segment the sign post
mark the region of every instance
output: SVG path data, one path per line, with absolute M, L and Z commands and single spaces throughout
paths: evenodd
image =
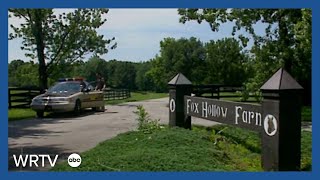
M 262 165 L 265 171 L 295 171 L 300 170 L 301 148 L 301 92 L 302 88 L 285 70 L 281 68 L 261 87 L 263 99 L 262 104 L 263 118 L 262 143 Z
M 302 88 L 284 69 L 280 68 L 261 88 L 263 99 L 262 104 L 256 105 L 252 104 L 217 100 L 199 97 L 194 97 L 190 96 L 192 89 L 192 83 L 183 75 L 179 73 L 168 83 L 170 87 L 169 112 L 169 125 L 191 129 L 191 116 L 201 118 L 255 131 L 261 133 L 262 149 L 262 153 L 261 160 L 262 166 L 265 171 L 296 171 L 300 170 L 301 150 L 301 98 Z
M 170 89 L 169 90 L 169 126 L 176 126 L 191 129 L 191 117 L 189 116 L 185 116 L 184 111 L 184 96 L 186 95 L 190 95 L 192 90 L 192 85 L 191 81 L 186 78 L 183 74 L 179 73 L 168 83 Z

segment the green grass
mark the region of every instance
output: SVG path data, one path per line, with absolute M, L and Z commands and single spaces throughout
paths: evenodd
M 168 93 L 163 93 L 145 92 L 131 92 L 131 97 L 126 99 L 118 100 L 110 100 L 106 101 L 106 104 L 111 105 L 118 104 L 122 103 L 129 102 L 141 101 L 151 99 L 156 99 L 166 97 L 168 97 Z
M 312 110 L 310 106 L 304 106 L 303 108 L 302 106 L 302 110 L 301 117 L 303 122 L 312 122 Z
M 195 126 L 192 131 L 179 128 L 166 128 L 147 134 L 136 131 L 121 134 L 114 138 L 103 142 L 94 148 L 81 154 L 82 162 L 78 168 L 72 168 L 65 162 L 60 163 L 53 168 L 52 171 L 263 171 L 261 167 L 261 153 L 260 139 L 257 133 L 252 132 L 228 126 L 218 126 L 207 128 Z M 311 133 L 307 132 L 303 132 L 302 139 L 302 170 L 311 170 Z
M 30 118 L 34 118 L 36 115 L 35 111 L 34 111 L 30 109 L 9 109 L 8 112 L 8 120 L 11 121 L 26 119 Z

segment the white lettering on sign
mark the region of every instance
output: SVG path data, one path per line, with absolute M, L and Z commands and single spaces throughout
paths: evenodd
M 224 121 L 229 124 L 242 125 L 246 125 L 244 124 L 255 126 L 262 126 L 262 116 L 260 111 L 259 106 L 253 106 L 237 104 L 232 104 L 228 102 L 218 103 L 213 102 L 209 100 L 208 101 L 204 100 L 205 101 L 196 100 L 194 101 L 192 97 L 186 100 L 186 104 L 185 106 L 187 115 L 189 115 L 202 118 L 211 119 L 215 121 L 224 122 Z
M 175 110 L 175 105 L 176 107 L 175 102 L 175 100 L 173 99 L 171 99 L 169 105 L 171 113 L 172 112 L 176 111 Z
M 202 102 L 202 117 L 203 117 L 207 118 L 208 116 L 217 117 L 221 117 L 226 118 L 227 114 L 227 108 L 218 106 L 219 105 L 209 104 L 209 106 L 207 102 Z
M 239 119 L 241 122 L 241 119 L 243 123 L 250 124 L 253 122 L 251 121 L 255 121 L 255 125 L 260 126 L 261 126 L 261 113 L 257 112 L 242 110 L 244 109 L 240 106 L 235 106 L 235 124 L 239 124 Z
M 187 113 L 194 112 L 195 113 L 199 113 L 199 107 L 198 109 L 199 105 L 200 104 L 192 102 L 191 99 L 187 99 Z
M 264 129 L 267 135 L 272 136 L 276 134 L 278 127 L 277 123 L 277 119 L 272 115 L 268 114 L 264 119 Z

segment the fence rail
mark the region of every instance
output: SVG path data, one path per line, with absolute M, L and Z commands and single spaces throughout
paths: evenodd
M 8 88 L 8 105 L 9 109 L 14 108 L 30 108 L 30 106 L 32 99 L 36 96 L 40 94 L 40 89 L 38 88 L 22 88 L 10 87 L 12 88 Z M 125 99 L 131 97 L 131 93 L 130 90 L 126 89 L 106 89 L 108 90 L 104 90 L 104 100 L 108 101 L 109 100 Z
M 131 93 L 129 89 L 106 89 L 108 90 L 104 90 L 104 100 L 112 100 L 127 99 L 127 98 L 131 97 Z
M 199 97 L 203 97 L 215 99 L 228 98 L 240 98 L 242 97 L 240 93 L 236 93 L 239 92 L 241 92 L 245 89 L 241 86 L 237 85 L 193 85 L 192 88 L 192 93 Z M 254 95 L 249 95 L 249 97 L 257 97 Z
M 31 102 L 34 97 L 40 94 L 40 89 L 38 88 L 8 88 L 8 107 L 11 108 L 29 108 Z

